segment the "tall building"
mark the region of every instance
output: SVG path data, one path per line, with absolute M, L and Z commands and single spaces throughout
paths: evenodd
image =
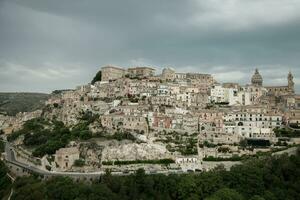
M 289 92 L 294 93 L 294 85 L 293 76 L 291 72 L 289 72 L 288 77 L 288 84 Z
M 290 71 L 287 78 L 288 82 L 288 85 L 282 86 L 268 86 L 264 87 L 268 90 L 268 93 L 276 96 L 288 95 L 293 94 L 295 93 L 294 88 L 293 76 Z
M 262 86 L 263 82 L 263 78 L 262 77 L 259 73 L 258 69 L 255 69 L 255 72 L 253 76 L 252 77 L 251 81 L 252 85 L 258 86 Z

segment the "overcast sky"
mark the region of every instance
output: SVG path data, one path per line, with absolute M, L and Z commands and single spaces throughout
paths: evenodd
M 0 91 L 21 91 L 50 92 L 55 89 L 72 88 L 78 85 L 88 83 L 102 66 L 109 64 L 127 67 L 134 66 L 151 66 L 156 68 L 160 74 L 162 67 L 172 67 L 181 72 L 190 72 L 211 73 L 220 82 L 238 82 L 244 84 L 249 83 L 255 68 L 259 68 L 264 80 L 264 85 L 287 85 L 287 71 L 291 70 L 293 74 L 297 92 L 300 92 L 300 0 L 294 0 L 122 0 L 0 0 Z

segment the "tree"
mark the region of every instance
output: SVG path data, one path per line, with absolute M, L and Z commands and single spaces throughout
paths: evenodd
M 11 182 L 7 175 L 6 175 L 8 171 L 7 168 L 4 163 L 0 160 L 0 197 L 4 197 L 7 193 L 8 194 L 9 189 L 11 185 Z
M 122 199 L 126 200 L 135 199 L 164 199 L 168 200 L 175 199 L 196 199 L 219 200 L 241 200 L 245 199 L 256 200 L 300 199 L 300 152 L 290 157 L 284 155 L 280 157 L 255 158 L 240 165 L 233 166 L 229 172 L 221 168 L 216 170 L 194 174 L 172 174 L 166 175 L 160 174 L 146 175 L 143 169 L 139 169 L 135 174 L 126 176 L 112 176 L 108 169 L 105 175 L 101 176 L 100 181 L 88 184 L 82 182 L 78 182 L 66 177 L 58 177 L 43 181 L 32 176 L 28 177 L 17 178 L 14 184 L 14 194 L 12 199 L 22 200 L 31 199 L 107 199 Z M 0 192 L 3 191 L 3 177 L 4 179 L 7 171 L 0 171 Z
M 250 200 L 266 200 L 264 198 L 258 195 L 256 195 L 252 197 L 251 196 Z
M 85 165 L 85 160 L 82 159 L 78 159 L 74 161 L 74 166 L 81 167 Z
M 97 73 L 91 82 L 91 84 L 93 84 L 98 81 L 101 81 L 102 77 L 102 73 L 101 70 L 97 72 Z
M 227 188 L 223 188 L 219 190 L 210 197 L 206 198 L 206 200 L 242 200 L 244 199 L 243 196 L 236 191 L 232 189 Z
M 4 152 L 5 150 L 5 144 L 1 139 L 0 141 L 0 153 Z

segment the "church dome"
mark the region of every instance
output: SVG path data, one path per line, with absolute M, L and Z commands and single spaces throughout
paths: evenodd
M 262 76 L 259 74 L 258 69 L 256 69 L 254 75 L 252 77 L 251 81 L 252 85 L 262 86 L 263 80 Z

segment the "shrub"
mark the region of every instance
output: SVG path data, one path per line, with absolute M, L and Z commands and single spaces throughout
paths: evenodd
M 78 159 L 74 161 L 74 166 L 79 167 L 81 167 L 85 165 L 85 160 L 81 159 Z

